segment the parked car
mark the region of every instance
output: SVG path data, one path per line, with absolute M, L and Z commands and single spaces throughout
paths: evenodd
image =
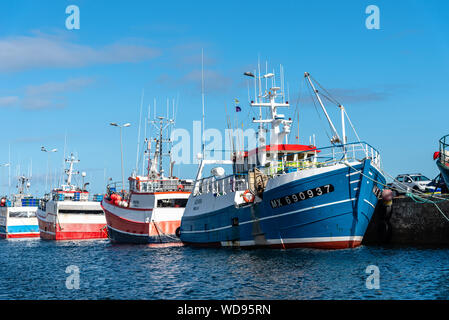
M 412 192 L 413 190 L 417 191 L 426 192 L 435 192 L 436 186 L 432 184 L 432 180 L 423 175 L 419 173 L 415 174 L 402 174 L 398 175 L 392 183 L 388 184 L 389 187 L 393 188 L 395 195 L 404 194 L 408 192 Z

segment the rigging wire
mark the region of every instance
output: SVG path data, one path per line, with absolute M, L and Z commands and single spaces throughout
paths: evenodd
M 295 120 L 298 113 L 298 120 L 299 118 L 299 103 L 302 97 L 302 90 L 303 82 L 301 81 L 299 86 L 298 97 L 295 104 L 295 110 L 293 118 Z M 298 135 L 297 139 L 299 142 L 299 121 L 297 121 L 296 126 L 298 130 L 297 129 Z
M 312 101 L 316 111 L 319 119 L 320 119 L 320 123 L 325 133 L 329 140 L 332 140 L 327 131 L 326 126 L 323 125 L 323 121 L 321 117 L 315 102 L 314 95 L 312 94 L 310 86 L 306 85 L 306 86 L 308 89 Z
M 418 194 L 425 196 L 425 193 L 418 190 L 411 190 L 405 194 L 413 200 L 418 203 L 429 203 L 433 204 L 445 219 L 449 222 L 449 218 L 445 215 L 436 202 L 429 199 L 433 198 L 442 200 L 438 202 L 449 201 L 449 198 L 445 198 L 437 197 L 433 195 L 428 199 L 423 198 Z M 387 188 L 396 191 L 404 191 L 399 189 L 385 184 L 370 177 L 365 174 L 360 170 L 358 170 L 346 162 L 342 162 L 356 172 L 360 174 L 366 178 Z M 383 170 L 381 170 L 384 175 L 388 176 L 393 179 L 396 183 L 403 184 L 394 178 Z
M 321 96 L 325 98 L 325 99 L 339 107 L 341 107 L 341 103 L 333 97 L 331 93 L 327 90 L 314 78 L 310 75 L 308 76 L 316 83 L 318 87 L 326 93 L 327 94 L 322 94 L 324 93 L 320 92 Z M 353 131 L 357 138 L 358 142 L 360 142 L 361 141 L 354 126 L 351 121 L 348 114 L 347 113 L 345 108 L 343 108 L 343 111 L 345 115 L 347 120 L 348 120 Z

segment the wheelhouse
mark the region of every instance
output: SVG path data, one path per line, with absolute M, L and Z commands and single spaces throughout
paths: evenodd
M 231 158 L 233 162 L 233 170 L 235 174 L 245 173 L 255 168 L 273 166 L 278 166 L 282 164 L 287 167 L 298 168 L 305 163 L 306 159 L 312 162 L 312 158 L 320 152 L 315 146 L 311 145 L 287 144 L 282 144 L 280 145 L 268 145 L 261 148 L 257 148 L 247 152 L 236 152 L 232 154 Z

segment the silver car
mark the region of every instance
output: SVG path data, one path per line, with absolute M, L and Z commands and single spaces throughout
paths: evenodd
M 435 186 L 429 185 L 432 181 L 432 180 L 423 175 L 419 173 L 414 174 L 401 174 L 397 176 L 395 180 L 388 186 L 392 187 L 396 194 L 406 193 L 414 191 L 429 192 L 435 192 Z

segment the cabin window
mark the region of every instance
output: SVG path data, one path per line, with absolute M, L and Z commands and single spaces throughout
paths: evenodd
M 36 217 L 35 212 L 25 211 L 17 211 L 15 212 L 9 212 L 9 217 L 26 217 L 24 218 L 31 217 Z
M 177 208 L 185 208 L 187 203 L 188 199 L 161 199 L 157 200 L 157 207 L 160 208 L 166 208 L 170 207 Z
M 85 210 L 67 209 L 61 209 L 57 212 L 61 213 L 70 214 L 104 214 L 103 210 Z

